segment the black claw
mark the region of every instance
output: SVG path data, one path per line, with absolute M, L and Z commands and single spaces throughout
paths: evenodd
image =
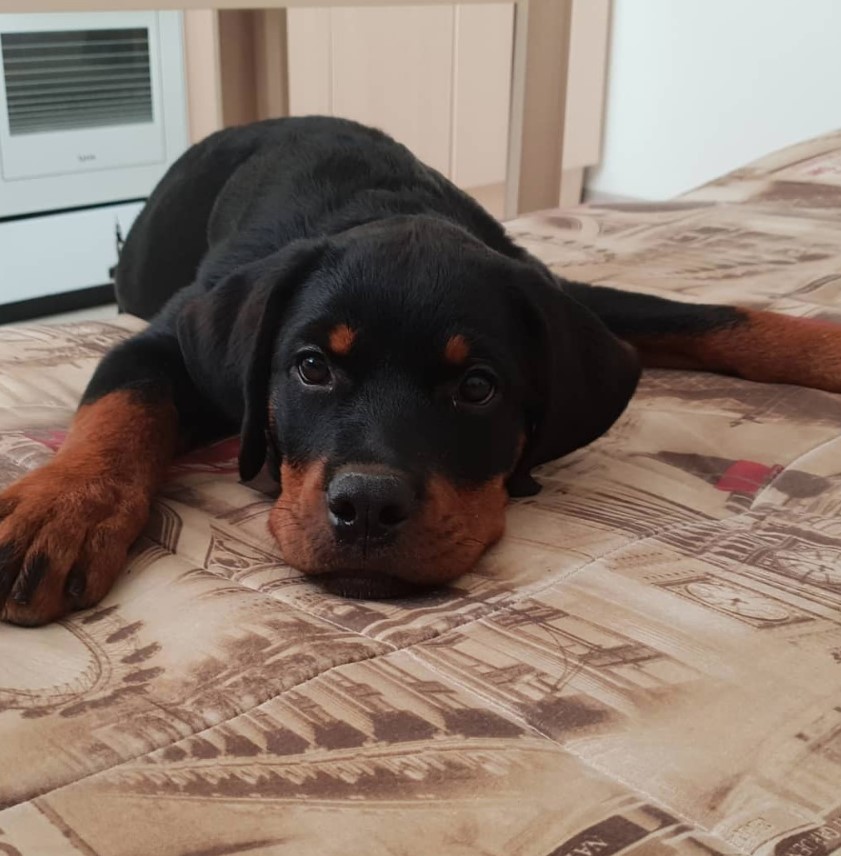
M 49 558 L 42 554 L 37 554 L 26 560 L 19 575 L 12 594 L 12 600 L 19 605 L 28 605 L 49 568 Z
M 80 598 L 84 593 L 86 586 L 86 576 L 84 570 L 78 566 L 74 566 L 69 573 L 65 583 L 65 589 L 68 596 L 75 599 Z

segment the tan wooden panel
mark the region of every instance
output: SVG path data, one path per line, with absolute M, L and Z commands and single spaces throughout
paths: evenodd
M 332 14 L 333 65 L 332 70 L 333 115 L 349 117 L 382 128 L 412 149 L 423 160 L 449 176 L 450 162 L 452 70 L 454 7 L 430 7 L 333 9 Z
M 326 0 L 0 0 L 0 13 L 40 12 L 49 11 L 104 11 L 207 9 L 227 9 L 284 8 L 319 8 L 325 6 Z M 395 6 L 418 5 L 418 0 L 329 0 L 329 6 Z M 450 5 L 452 0 L 423 0 L 423 5 Z M 460 0 L 464 3 L 510 2 L 510 0 Z
M 254 58 L 255 54 L 254 31 L 252 24 L 252 13 L 246 11 L 224 10 L 218 13 L 219 55 L 222 83 L 222 122 L 225 127 L 246 124 L 257 119 L 256 93 L 254 82 Z
M 288 115 L 287 54 L 286 9 L 265 9 L 261 10 L 223 10 L 212 13 L 217 16 L 218 63 L 221 76 L 221 117 L 223 126 L 228 127 L 264 119 Z M 200 75 L 190 72 L 190 88 L 206 86 Z
M 285 9 L 264 9 L 251 12 L 254 49 L 253 59 L 256 118 L 261 119 L 282 117 L 289 114 L 287 35 L 287 13 Z
M 513 29 L 513 5 L 457 6 L 455 17 L 452 156 L 453 180 L 462 187 L 477 187 L 497 184 L 505 180 L 510 97 L 511 65 Z
M 295 115 L 311 115 L 315 114 L 330 115 L 332 111 L 332 61 L 331 38 L 331 10 L 327 8 L 314 9 L 293 9 L 288 11 L 288 47 L 290 91 L 290 114 Z
M 570 46 L 563 152 L 563 170 L 568 170 L 590 166 L 598 162 L 600 156 L 606 75 L 610 9 L 610 0 L 574 0 L 572 10 L 572 30 L 574 34 Z
M 222 127 L 222 85 L 219 65 L 218 28 L 217 12 L 211 10 L 197 10 L 186 12 L 184 19 L 185 63 L 187 87 L 190 140 L 195 143 Z
M 561 169 L 571 27 L 572 0 L 520 0 L 517 4 L 515 14 L 511 115 L 509 134 L 507 181 L 505 213 L 508 217 L 557 205 L 561 194 L 562 173 Z

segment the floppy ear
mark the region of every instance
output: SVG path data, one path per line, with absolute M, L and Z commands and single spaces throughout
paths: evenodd
M 536 265 L 528 265 L 528 271 L 516 281 L 515 297 L 523 314 L 527 337 L 524 341 L 530 382 L 530 399 L 527 404 L 527 439 L 520 461 L 507 482 L 511 496 L 533 495 L 541 489 L 529 473 L 534 466 L 559 458 L 590 443 L 608 430 L 624 410 L 636 387 L 640 373 L 640 364 L 634 349 L 614 336 L 597 316 L 563 291 L 564 283 Z
M 268 430 L 268 392 L 275 341 L 284 315 L 298 289 L 318 264 L 326 245 L 325 241 L 298 240 L 267 257 L 238 269 L 208 291 L 186 303 L 177 319 L 176 332 L 187 369 L 200 391 L 235 424 L 240 426 L 239 470 L 242 480 L 247 481 L 257 475 L 264 463 L 271 440 Z M 279 461 L 273 457 L 272 466 L 279 466 Z

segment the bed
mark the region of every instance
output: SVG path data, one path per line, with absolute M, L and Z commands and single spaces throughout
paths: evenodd
M 447 590 L 414 601 L 353 602 L 326 594 L 285 566 L 265 527 L 272 498 L 237 481 L 235 440 L 177 460 L 124 577 L 99 607 L 38 631 L 0 625 L 0 855 L 296 854 L 563 856 L 759 854 L 825 856 L 841 846 L 841 397 L 824 392 L 673 371 L 650 371 L 621 422 L 594 445 L 541 469 L 542 494 L 511 504 L 506 537 L 471 574 Z M 841 132 L 779 152 L 670 203 L 552 209 L 508 224 L 517 239 L 566 277 L 697 300 L 731 302 L 841 322 Z M 60 443 L 86 379 L 105 350 L 143 326 L 139 320 L 122 316 L 114 321 L 0 329 L 0 484 L 47 460 Z

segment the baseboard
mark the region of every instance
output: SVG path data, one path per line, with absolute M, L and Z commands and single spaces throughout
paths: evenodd
M 26 300 L 0 305 L 0 325 L 31 320 L 46 316 L 86 309 L 115 302 L 114 285 L 110 284 L 91 287 L 63 293 L 43 296 Z
M 594 205 L 629 204 L 643 204 L 652 201 L 637 197 L 621 195 L 591 190 L 585 187 L 583 200 L 585 203 Z

